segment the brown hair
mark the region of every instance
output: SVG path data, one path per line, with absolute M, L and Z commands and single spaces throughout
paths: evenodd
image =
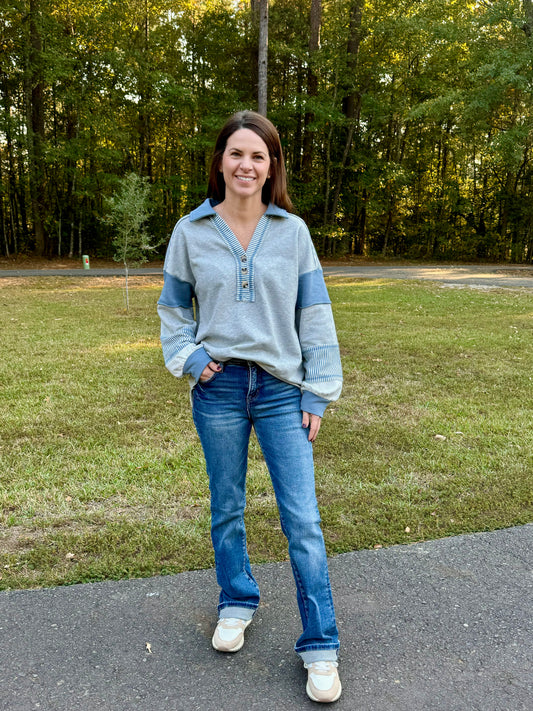
M 216 141 L 210 167 L 208 189 L 207 196 L 223 202 L 225 195 L 225 184 L 223 176 L 220 170 L 223 155 L 229 137 L 239 129 L 249 129 L 253 131 L 266 143 L 270 158 L 270 178 L 265 182 L 262 192 L 262 199 L 265 204 L 272 203 L 288 211 L 292 210 L 292 203 L 288 194 L 286 172 L 280 139 L 275 126 L 265 117 L 257 112 L 249 111 L 240 111 L 231 116 L 222 128 Z

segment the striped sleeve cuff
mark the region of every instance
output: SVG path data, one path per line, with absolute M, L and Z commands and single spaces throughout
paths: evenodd
M 187 359 L 183 368 L 183 372 L 191 375 L 197 383 L 205 368 L 212 359 L 208 354 L 203 347 L 202 347 L 195 350 Z

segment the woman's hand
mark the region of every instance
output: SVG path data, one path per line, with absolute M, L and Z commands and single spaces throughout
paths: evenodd
M 321 424 L 321 418 L 320 416 L 305 412 L 303 412 L 302 421 L 302 427 L 309 430 L 308 441 L 314 442 L 318 434 Z
M 220 365 L 214 361 L 210 361 L 207 366 L 203 369 L 201 376 L 200 374 L 199 382 L 204 383 L 211 379 L 215 373 L 220 372 L 222 369 Z

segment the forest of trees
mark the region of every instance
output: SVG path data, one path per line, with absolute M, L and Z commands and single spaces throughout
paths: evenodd
M 278 127 L 286 155 L 290 190 L 297 212 L 307 220 L 321 255 L 380 255 L 438 259 L 533 261 L 533 0 L 271 0 L 268 5 L 267 115 Z M 113 237 L 105 218 L 107 199 L 115 193 L 123 177 L 133 171 L 149 180 L 154 210 L 150 229 L 158 241 L 166 241 L 176 220 L 204 199 L 211 148 L 218 129 L 233 111 L 258 106 L 259 0 L 7 0 L 0 12 L 0 254 L 17 254 L 110 256 Z

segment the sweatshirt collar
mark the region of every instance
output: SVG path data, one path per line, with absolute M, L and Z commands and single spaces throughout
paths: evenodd
M 198 207 L 189 214 L 189 221 L 192 222 L 199 220 L 205 217 L 209 217 L 217 214 L 214 208 L 218 202 L 211 198 L 208 198 Z M 265 214 L 268 216 L 273 216 L 286 218 L 290 215 L 285 209 L 281 208 L 271 202 L 267 208 Z

